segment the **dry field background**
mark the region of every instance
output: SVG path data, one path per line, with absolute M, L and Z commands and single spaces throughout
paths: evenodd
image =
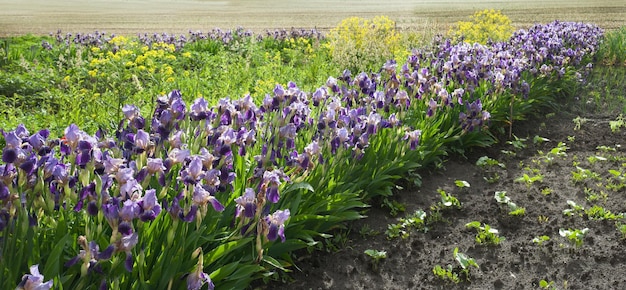
M 497 1 L 465 0 L 415 0 L 411 1 L 393 0 L 378 1 L 364 0 L 325 0 L 317 1 L 295 0 L 250 0 L 228 1 L 200 0 L 0 0 L 0 37 L 27 34 L 44 35 L 61 29 L 66 32 L 92 32 L 96 30 L 119 34 L 132 34 L 147 32 L 185 33 L 189 30 L 209 31 L 214 28 L 231 29 L 239 26 L 258 32 L 278 28 L 315 28 L 325 31 L 335 26 L 343 19 L 351 16 L 370 17 L 377 15 L 386 15 L 397 22 L 399 28 L 408 29 L 445 31 L 453 22 L 464 20 L 475 11 L 490 8 L 499 9 L 511 18 L 517 27 L 526 27 L 537 22 L 545 23 L 553 20 L 593 22 L 606 29 L 613 29 L 626 24 L 626 0 L 501 0 Z

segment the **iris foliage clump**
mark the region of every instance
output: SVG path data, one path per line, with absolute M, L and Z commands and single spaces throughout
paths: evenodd
M 40 265 L 23 279 L 52 280 L 53 285 L 70 289 L 199 289 L 205 285 L 227 289 L 243 289 L 253 280 L 270 278 L 294 265 L 291 252 L 316 245 L 344 222 L 362 217 L 361 212 L 373 198 L 391 196 L 394 183 L 422 167 L 436 162 L 449 152 L 460 152 L 469 146 L 487 146 L 495 142 L 491 129 L 511 124 L 568 92 L 566 88 L 578 81 L 596 50 L 603 31 L 592 24 L 555 22 L 515 32 L 508 41 L 489 45 L 458 43 L 437 37 L 431 47 L 412 51 L 404 63 L 388 59 L 380 69 L 369 72 L 346 71 L 330 76 L 309 91 L 292 82 L 274 84 L 269 90 L 240 92 L 231 87 L 223 87 L 223 94 L 208 96 L 192 82 L 177 83 L 175 79 L 186 71 L 205 70 L 198 60 L 225 50 L 248 52 L 252 38 L 222 36 L 220 46 L 196 33 L 192 42 L 177 43 L 182 39 L 142 36 L 138 39 L 85 37 L 85 44 L 75 44 L 71 37 L 58 44 L 44 43 L 44 49 L 69 50 L 73 62 L 56 61 L 69 71 L 68 78 L 104 95 L 116 90 L 139 90 L 151 77 L 159 85 L 180 85 L 180 89 L 141 98 L 142 105 L 128 104 L 121 98 L 117 120 L 111 115 L 112 126 L 89 133 L 73 123 L 65 126 L 62 135 L 45 128 L 30 129 L 22 125 L 2 131 L 2 162 L 0 168 L 0 288 L 14 288 L 31 265 Z M 307 40 L 303 47 L 264 39 L 269 55 L 276 51 L 316 57 Z M 107 77 L 136 78 L 131 88 L 107 88 Z M 216 80 L 197 80 L 197 86 Z M 168 75 L 168 67 L 182 69 Z M 251 62 L 260 54 L 250 53 Z

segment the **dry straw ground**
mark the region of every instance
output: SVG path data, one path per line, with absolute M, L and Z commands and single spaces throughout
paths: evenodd
M 553 20 L 593 22 L 608 30 L 626 24 L 626 2 L 622 0 L 530 0 L 526 1 L 468 0 L 388 0 L 384 1 L 362 0 L 337 1 L 333 0 L 310 1 L 304 0 L 249 0 L 227 1 L 201 0 L 0 0 L 0 37 L 32 33 L 41 35 L 60 30 L 68 32 L 88 32 L 96 30 L 119 34 L 133 34 L 144 32 L 186 33 L 189 29 L 207 31 L 214 28 L 231 29 L 240 26 L 257 32 L 277 28 L 317 28 L 323 31 L 335 26 L 343 19 L 350 16 L 371 17 L 378 15 L 387 15 L 398 23 L 398 28 L 424 30 L 446 30 L 450 24 L 465 19 L 475 11 L 490 8 L 502 10 L 519 27 L 525 27 L 537 22 L 548 22 Z

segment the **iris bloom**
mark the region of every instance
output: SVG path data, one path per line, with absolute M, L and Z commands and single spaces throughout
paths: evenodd
M 161 205 L 158 203 L 156 195 L 156 189 L 150 189 L 146 190 L 145 194 L 142 198 L 138 203 L 141 208 L 140 218 L 143 222 L 148 221 L 154 220 L 158 216 L 161 211 Z
M 265 221 L 268 227 L 267 230 L 267 236 L 268 240 L 273 241 L 280 237 L 282 242 L 286 241 L 285 240 L 284 229 L 285 229 L 284 224 L 286 220 L 290 217 L 290 212 L 289 209 L 279 210 L 272 214 L 265 217 Z
M 419 139 L 421 135 L 421 131 L 419 130 L 416 130 L 412 131 L 405 133 L 404 140 L 409 140 L 411 150 L 415 150 L 416 149 L 418 144 L 419 144 Z
M 289 179 L 281 170 L 277 169 L 270 171 L 265 171 L 263 175 L 263 184 L 267 189 L 266 195 L 268 200 L 273 203 L 277 203 L 280 199 L 278 188 L 281 183 L 281 179 L 288 181 Z
M 243 214 L 247 218 L 253 218 L 256 213 L 256 205 L 257 203 L 256 194 L 252 188 L 245 188 L 245 194 L 235 199 L 235 201 L 237 204 L 236 213 L 236 217 L 239 217 Z
M 33 290 L 43 290 L 50 289 L 53 285 L 53 280 L 50 280 L 44 283 L 43 280 L 45 276 L 41 275 L 38 269 L 38 265 L 34 265 L 30 267 L 30 274 L 25 274 L 22 278 L 22 280 L 16 289 Z
M 204 189 L 202 185 L 198 184 L 196 184 L 194 188 L 193 199 L 194 204 L 196 204 L 200 206 L 206 206 L 210 202 L 212 206 L 216 211 L 220 212 L 224 210 L 224 206 L 209 192 L 205 189 Z

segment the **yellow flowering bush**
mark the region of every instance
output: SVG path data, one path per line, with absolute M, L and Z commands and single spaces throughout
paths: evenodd
M 377 70 L 383 65 L 385 61 L 405 55 L 401 35 L 396 29 L 395 22 L 390 19 L 386 16 L 377 16 L 371 20 L 357 17 L 352 17 L 345 19 L 336 27 L 329 32 L 327 45 L 330 51 L 332 58 L 340 67 L 352 70 L 353 72 Z
M 448 33 L 451 38 L 458 41 L 462 38 L 464 42 L 486 44 L 489 39 L 496 42 L 500 41 L 504 41 L 511 37 L 511 36 L 514 31 L 510 18 L 503 14 L 502 14 L 500 10 L 487 9 L 476 12 L 472 17 L 470 15 L 471 21 L 459 21 L 452 27 Z

